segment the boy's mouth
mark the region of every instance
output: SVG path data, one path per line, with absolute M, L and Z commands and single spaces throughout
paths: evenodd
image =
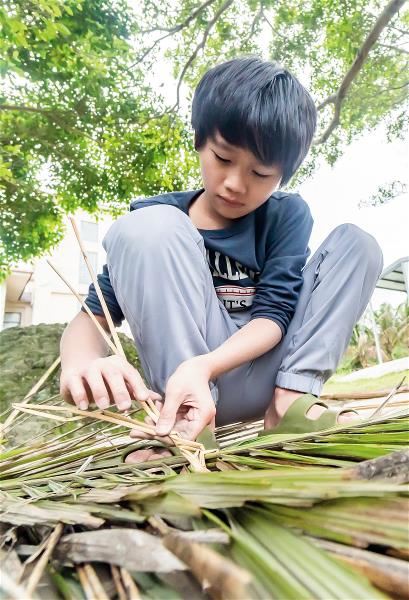
M 218 196 L 223 202 L 232 207 L 242 207 L 243 205 L 242 203 L 228 199 L 222 196 L 218 195 Z

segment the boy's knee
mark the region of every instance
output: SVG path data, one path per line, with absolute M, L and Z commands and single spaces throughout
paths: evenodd
M 123 252 L 127 249 L 139 249 L 150 250 L 166 244 L 166 240 L 172 239 L 179 228 L 189 226 L 190 221 L 188 216 L 176 207 L 165 205 L 155 205 L 155 206 L 138 209 L 121 217 L 113 224 L 103 240 L 103 246 L 108 253 L 119 246 Z
M 348 251 L 354 255 L 358 261 L 365 264 L 367 269 L 372 269 L 380 273 L 382 271 L 383 263 L 383 255 L 380 246 L 375 238 L 370 234 L 354 224 L 346 223 L 337 227 L 335 231 L 338 231 L 341 236 L 342 241 Z

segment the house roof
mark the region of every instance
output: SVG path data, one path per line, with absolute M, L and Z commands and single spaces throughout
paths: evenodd
M 384 269 L 380 277 L 376 286 L 377 288 L 381 288 L 389 290 L 393 290 L 405 292 L 409 295 L 409 255 L 398 259 Z

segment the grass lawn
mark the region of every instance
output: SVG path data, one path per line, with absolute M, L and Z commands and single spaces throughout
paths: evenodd
M 328 380 L 323 389 L 323 393 L 336 393 L 357 392 L 387 390 L 394 388 L 401 380 L 406 375 L 406 386 L 409 381 L 409 370 L 398 372 L 385 374 L 379 377 L 376 377 L 345 382 L 334 381 L 332 378 Z

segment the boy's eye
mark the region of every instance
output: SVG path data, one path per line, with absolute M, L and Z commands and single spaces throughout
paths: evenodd
M 230 163 L 231 161 L 222 157 L 215 152 L 213 151 L 214 154 L 217 160 L 224 163 Z M 252 172 L 258 177 L 261 178 L 265 178 L 270 177 L 270 175 L 262 174 L 259 173 L 255 171 Z
M 220 161 L 224 163 L 229 163 L 230 161 L 231 160 L 225 159 L 223 158 L 214 152 L 213 152 L 216 158 Z

